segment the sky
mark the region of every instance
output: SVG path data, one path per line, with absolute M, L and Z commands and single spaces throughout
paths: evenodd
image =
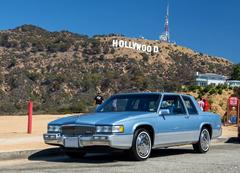
M 37 0 L 1 0 L 0 21 L 0 30 L 12 29 L 24 24 L 32 24 L 41 27 L 50 31 L 55 31 L 66 30 L 81 34 L 86 34 L 90 36 L 101 34 L 117 33 L 122 34 L 128 37 L 144 37 L 145 39 L 158 40 L 160 35 L 164 30 L 164 20 L 167 4 L 169 4 L 170 12 L 169 18 L 170 36 L 171 40 L 182 46 L 188 47 L 200 52 L 216 56 L 224 57 L 235 63 L 240 63 L 240 0 Z

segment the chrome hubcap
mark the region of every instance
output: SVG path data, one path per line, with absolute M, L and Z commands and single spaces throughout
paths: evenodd
M 138 134 L 136 142 L 136 146 L 137 154 L 142 158 L 147 158 L 149 155 L 151 151 L 151 140 L 149 135 L 147 134 L 149 133 L 143 132 L 142 132 Z
M 201 141 L 201 146 L 204 151 L 208 151 L 210 144 L 210 136 L 208 130 L 204 129 L 201 134 L 200 143 Z

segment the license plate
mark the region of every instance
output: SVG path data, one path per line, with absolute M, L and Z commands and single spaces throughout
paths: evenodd
M 78 137 L 67 137 L 66 139 L 65 137 L 64 143 L 64 147 L 75 148 L 79 148 L 79 146 Z

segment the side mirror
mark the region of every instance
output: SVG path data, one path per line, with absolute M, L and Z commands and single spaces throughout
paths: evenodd
M 169 109 L 160 109 L 159 114 L 160 115 L 169 115 L 170 113 Z

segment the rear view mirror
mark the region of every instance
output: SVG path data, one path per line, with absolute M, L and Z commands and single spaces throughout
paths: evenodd
M 160 115 L 169 115 L 170 113 L 169 109 L 160 109 L 159 114 Z

